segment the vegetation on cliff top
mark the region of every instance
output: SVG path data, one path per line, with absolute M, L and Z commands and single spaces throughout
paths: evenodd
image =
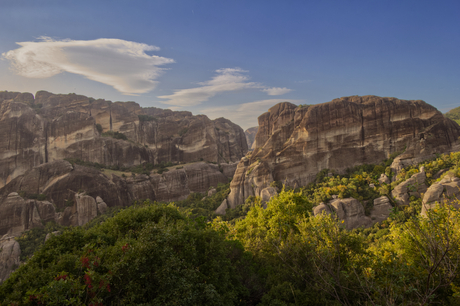
M 148 303 L 152 305 L 417 305 L 439 304 L 460 306 L 460 212 L 452 207 L 439 207 L 428 212 L 428 217 L 420 217 L 421 199 L 413 198 L 410 205 L 393 211 L 388 219 L 367 229 L 346 230 L 342 222 L 330 215 L 310 216 L 313 206 L 335 195 L 342 197 L 361 197 L 362 202 L 390 192 L 393 184 L 381 184 L 379 188 L 370 187 L 383 172 L 392 175 L 387 167 L 390 160 L 380 165 L 364 165 L 353 169 L 346 175 L 338 175 L 325 171 L 318 174 L 315 184 L 294 190 L 285 188 L 263 208 L 258 198 L 250 198 L 235 210 L 228 210 L 225 217 L 216 217 L 212 213 L 228 193 L 228 185 L 220 185 L 214 195 L 202 199 L 203 195 L 195 194 L 173 206 L 146 201 L 112 213 L 114 217 L 100 216 L 84 227 L 66 229 L 61 236 L 54 236 L 45 244 L 0 287 L 0 298 L 5 306 L 14 303 L 25 305 L 47 304 L 52 305 L 131 305 Z M 441 169 L 447 169 L 459 177 L 460 152 L 441 155 L 436 158 L 402 170 L 396 178 L 396 182 L 405 180 L 424 166 L 428 185 L 439 179 Z
M 446 117 L 451 119 L 455 121 L 460 124 L 460 106 L 449 111 L 445 114 Z

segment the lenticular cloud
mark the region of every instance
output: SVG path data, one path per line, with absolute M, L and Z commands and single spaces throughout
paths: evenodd
M 19 42 L 20 48 L 3 53 L 3 57 L 10 61 L 16 73 L 22 76 L 32 78 L 47 78 L 63 72 L 67 72 L 82 75 L 91 80 L 111 86 L 123 94 L 140 94 L 150 91 L 155 88 L 157 81 L 154 80 L 165 70 L 157 66 L 175 62 L 173 59 L 146 54 L 145 51 L 156 51 L 160 48 L 145 44 L 117 39 L 75 40 L 65 40 L 57 41 L 43 36 L 39 42 Z

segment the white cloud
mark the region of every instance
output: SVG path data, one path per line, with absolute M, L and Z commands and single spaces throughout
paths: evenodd
M 249 77 L 245 73 L 249 72 L 239 68 L 224 68 L 216 70 L 217 74 L 209 81 L 197 83 L 202 86 L 193 88 L 177 90 L 173 94 L 158 96 L 161 99 L 166 99 L 163 103 L 170 105 L 182 106 L 186 106 L 188 107 L 198 105 L 208 100 L 218 94 L 225 92 L 238 91 L 248 89 L 260 89 L 266 92 L 270 95 L 279 95 L 291 91 L 290 89 L 284 88 L 268 88 L 257 82 L 249 82 Z
M 63 40 L 57 41 L 47 37 L 42 37 L 40 42 L 19 42 L 20 48 L 3 53 L 2 56 L 10 61 L 16 73 L 22 76 L 32 78 L 47 78 L 63 72 L 67 72 L 82 75 L 91 80 L 111 86 L 123 94 L 138 94 L 150 91 L 157 85 L 156 79 L 165 70 L 157 66 L 175 62 L 173 59 L 146 54 L 145 51 L 158 51 L 158 47 L 145 44 L 117 39 L 108 39 L 104 38 L 93 40 Z
M 270 88 L 266 88 L 261 91 L 267 92 L 268 95 L 282 95 L 286 93 L 288 93 L 293 90 L 283 87 L 284 88 L 277 87 L 274 87 Z
M 285 99 L 266 99 L 268 100 L 263 100 L 245 103 L 237 105 L 231 105 L 201 109 L 200 112 L 205 114 L 212 119 L 224 117 L 239 125 L 244 129 L 259 125 L 258 124 L 257 118 L 271 107 L 281 102 L 285 102 Z M 302 100 L 290 100 L 288 101 L 295 104 L 299 104 L 305 102 Z
M 178 90 L 170 95 L 157 96 L 161 99 L 167 99 L 167 101 L 161 102 L 170 105 L 185 106 L 193 106 L 198 105 L 216 95 L 223 92 L 245 90 L 243 89 L 264 88 L 261 84 L 253 82 L 248 82 L 249 77 L 242 74 L 248 72 L 239 68 L 225 68 L 216 70 L 217 74 L 209 81 L 198 83 L 198 84 L 203 86 L 193 88 Z

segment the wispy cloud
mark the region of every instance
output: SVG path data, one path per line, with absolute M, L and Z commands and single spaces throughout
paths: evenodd
M 237 105 L 231 105 L 216 107 L 205 108 L 199 111 L 205 114 L 212 119 L 224 116 L 226 118 L 239 125 L 244 129 L 246 129 L 253 126 L 257 126 L 258 124 L 257 118 L 271 107 L 281 102 L 285 102 L 285 99 L 266 99 L 268 100 L 263 100 L 245 103 Z M 302 100 L 290 100 L 288 101 L 295 104 L 299 104 L 305 102 Z
M 157 86 L 156 80 L 165 69 L 157 67 L 175 61 L 172 59 L 146 54 L 146 51 L 159 51 L 158 47 L 145 44 L 117 39 L 108 39 L 104 38 L 93 40 L 54 40 L 48 37 L 41 37 L 39 42 L 17 42 L 20 48 L 3 53 L 2 56 L 11 62 L 16 74 L 31 78 L 47 78 L 63 72 L 67 72 L 82 75 L 91 80 L 111 86 L 123 94 L 140 94 L 150 91 Z
M 182 106 L 194 106 L 206 101 L 220 93 L 234 91 L 239 91 L 247 89 L 259 89 L 266 92 L 270 95 L 279 95 L 290 91 L 290 89 L 284 88 L 269 88 L 257 82 L 249 82 L 250 78 L 246 75 L 247 71 L 240 68 L 224 68 L 216 70 L 216 75 L 209 81 L 199 83 L 199 87 L 178 90 L 173 93 L 174 94 L 158 96 L 161 99 L 167 99 L 163 103 L 171 105 Z
M 267 92 L 268 95 L 273 95 L 271 96 L 278 95 L 282 95 L 288 93 L 293 90 L 284 87 L 282 88 L 278 87 L 275 87 L 271 88 L 266 88 L 261 91 Z

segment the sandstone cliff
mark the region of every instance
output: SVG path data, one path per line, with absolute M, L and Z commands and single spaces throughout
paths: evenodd
M 379 163 L 392 153 L 405 150 L 404 154 L 398 160 L 412 162 L 422 158 L 430 157 L 435 153 L 447 152 L 457 140 L 460 134 L 460 128 L 458 124 L 446 118 L 435 108 L 423 101 L 411 101 L 371 96 L 354 96 L 337 99 L 330 102 L 316 105 L 300 107 L 287 102 L 277 104 L 259 117 L 259 128 L 255 139 L 256 145 L 254 151 L 240 161 L 231 185 L 231 192 L 228 198 L 228 207 L 234 207 L 243 203 L 248 196 L 254 195 L 259 196 L 261 191 L 274 180 L 292 186 L 304 186 L 313 181 L 317 172 L 327 168 L 342 172 L 355 165 L 367 163 Z
M 0 92 L 0 135 L 2 139 L 0 146 L 0 187 L 34 167 L 44 163 L 67 158 L 73 158 L 104 165 L 128 167 L 146 163 L 158 164 L 164 162 L 185 162 L 206 161 L 220 163 L 237 162 L 247 152 L 247 142 L 243 131 L 239 126 L 224 118 L 212 120 L 203 115 L 194 116 L 189 112 L 177 112 L 155 108 L 143 108 L 134 102 L 114 102 L 90 98 L 76 94 L 58 95 L 43 91 L 38 91 L 35 96 L 29 93 Z M 107 137 L 107 132 L 123 134 L 126 140 Z

